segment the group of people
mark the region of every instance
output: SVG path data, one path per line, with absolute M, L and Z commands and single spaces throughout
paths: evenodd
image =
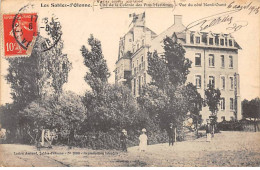
M 144 152 L 146 151 L 147 147 L 148 138 L 146 134 L 146 129 L 144 128 L 142 129 L 142 133 L 139 137 L 139 151 Z M 123 129 L 120 137 L 121 147 L 123 151 L 127 152 L 126 140 L 127 138 L 127 131 L 124 129 Z
M 139 151 L 141 152 L 145 152 L 147 150 L 148 138 L 146 134 L 146 129 L 144 128 L 142 129 L 142 133 L 139 137 Z M 174 128 L 172 123 L 171 123 L 168 130 L 169 142 L 169 147 L 170 145 L 174 146 L 173 145 L 176 140 L 175 138 L 176 138 L 175 134 L 176 129 Z M 127 152 L 126 139 L 127 141 L 127 131 L 124 129 L 123 128 L 120 138 L 121 147 L 123 151 Z
M 142 133 L 139 137 L 139 151 L 143 152 L 146 151 L 147 147 L 147 144 L 148 138 L 146 134 L 146 129 L 144 128 L 142 129 Z M 169 146 L 173 145 L 176 140 L 176 127 L 175 129 L 172 123 L 170 123 L 169 126 L 168 132 L 169 142 Z M 214 128 L 212 126 L 209 119 L 208 121 L 207 119 L 206 132 L 207 137 L 206 140 L 208 142 L 210 142 L 214 132 Z M 127 131 L 124 129 L 123 129 L 120 137 L 121 147 L 123 151 L 127 152 L 127 148 L 126 144 L 127 138 Z

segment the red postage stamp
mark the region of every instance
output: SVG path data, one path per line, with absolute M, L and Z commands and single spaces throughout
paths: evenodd
M 30 55 L 33 46 L 36 38 L 38 34 L 37 29 L 37 23 L 38 15 L 35 13 L 20 13 L 16 14 L 5 14 L 3 15 L 4 37 L 4 53 L 5 57 Z

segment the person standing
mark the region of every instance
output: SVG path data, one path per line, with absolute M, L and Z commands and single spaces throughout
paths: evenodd
M 210 122 L 211 121 L 207 120 L 206 130 L 207 140 L 205 141 L 210 142 L 211 140 L 211 127 Z
M 172 122 L 171 124 L 170 122 L 168 132 L 169 142 L 169 146 L 172 145 L 172 147 L 175 141 L 175 130 Z
M 120 139 L 121 147 L 124 152 L 127 152 L 126 142 L 127 136 L 127 131 L 124 129 L 123 128 L 121 135 L 120 134 Z
M 142 130 L 142 133 L 139 138 L 140 143 L 139 144 L 139 149 L 141 152 L 145 152 L 147 148 L 147 141 L 148 139 L 146 134 L 144 133 L 146 133 L 146 129 L 144 127 Z

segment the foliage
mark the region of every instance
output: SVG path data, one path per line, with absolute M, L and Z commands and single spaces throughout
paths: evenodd
M 44 39 L 39 36 L 37 39 L 31 55 L 30 57 L 22 57 L 10 58 L 8 59 L 9 63 L 8 73 L 6 77 L 7 80 L 10 84 L 12 89 L 12 93 L 11 93 L 14 103 L 22 107 L 36 99 L 40 98 L 44 96 L 49 93 L 55 94 L 58 96 L 62 91 L 62 87 L 64 83 L 68 81 L 68 73 L 71 68 L 71 64 L 68 60 L 67 55 L 62 53 L 63 46 L 63 42 L 59 41 L 56 46 L 47 51 L 43 52 L 41 48 L 41 43 Z
M 243 131 L 243 124 L 241 122 L 229 121 L 225 121 L 218 123 L 218 124 L 217 126 L 219 130 L 224 131 Z
M 190 117 L 192 118 L 194 123 L 200 123 L 202 121 L 201 118 L 200 112 L 202 108 L 203 100 L 201 97 L 200 92 L 199 94 L 196 88 L 192 83 L 188 83 L 186 86 L 186 95 L 188 103 L 188 108 L 190 113 Z
M 135 100 L 130 91 L 127 87 L 119 85 L 111 85 L 107 83 L 107 80 L 110 75 L 106 62 L 103 55 L 100 41 L 94 38 L 92 34 L 88 40 L 88 43 L 90 47 L 90 51 L 84 46 L 82 46 L 81 51 L 84 59 L 84 63 L 89 69 L 85 78 L 86 82 L 89 84 L 93 91 L 87 91 L 84 98 L 84 103 L 88 110 L 88 118 L 86 121 L 86 125 L 82 128 L 82 132 L 89 131 L 101 131 L 106 132 L 111 129 L 115 129 L 120 131 L 124 128 L 129 129 L 133 128 L 135 125 L 140 124 L 145 121 L 146 117 L 139 113 L 138 112 L 138 107 Z
M 181 85 L 185 83 L 187 79 L 187 75 L 189 74 L 189 68 L 191 68 L 191 61 L 187 58 L 185 58 L 185 54 L 186 52 L 181 44 L 169 37 L 167 37 L 163 40 L 164 44 L 164 56 L 163 56 L 167 64 L 167 67 L 169 71 L 169 81 L 175 86 Z
M 6 104 L 1 106 L 0 107 L 0 124 L 1 124 L 3 128 L 10 130 L 12 133 L 13 134 L 15 130 L 19 127 L 19 121 L 20 117 L 17 110 L 18 108 L 13 104 Z
M 101 42 L 95 38 L 94 39 L 93 35 L 90 35 L 90 37 L 88 40 L 88 45 L 90 46 L 90 50 L 87 49 L 86 46 L 83 45 L 81 49 L 81 52 L 84 59 L 84 63 L 87 68 L 88 66 L 89 72 L 86 73 L 85 79 L 92 89 L 94 93 L 98 93 L 100 92 L 102 88 L 104 83 L 107 83 L 107 79 L 109 78 L 110 74 L 108 70 L 108 68 L 102 52 Z
M 254 120 L 254 128 L 256 133 L 258 127 L 257 123 L 257 119 L 260 119 L 260 98 L 258 97 L 254 99 L 253 99 L 250 101 L 246 100 L 246 99 L 242 101 L 243 118 L 251 118 L 249 119 L 253 118 Z M 258 130 L 259 132 L 259 129 Z
M 98 95 L 91 92 L 87 92 L 85 97 L 84 102 L 89 111 L 88 125 L 93 129 L 100 131 L 106 131 L 112 128 L 120 129 L 125 128 L 131 128 L 136 121 L 142 121 L 138 119 L 142 116 L 138 114 L 138 108 L 135 100 L 132 95 L 130 90 L 127 87 L 118 85 L 110 85 L 108 83 Z
M 246 100 L 246 99 L 242 101 L 242 108 L 243 114 L 243 118 L 253 118 L 257 119 L 258 118 L 259 120 L 260 116 L 260 98 L 258 97 L 254 99 L 253 99 L 250 101 Z
M 164 42 L 164 54 L 160 57 L 156 51 L 152 53 L 148 53 L 148 73 L 152 79 L 151 83 L 147 86 L 143 87 L 143 91 L 139 98 L 138 97 L 138 102 L 143 110 L 147 112 L 150 117 L 154 117 L 156 122 L 158 122 L 161 129 L 168 129 L 169 123 L 173 123 L 175 127 L 182 128 L 182 122 L 186 119 L 188 111 L 194 112 L 196 110 L 192 107 L 189 106 L 194 104 L 191 102 L 200 102 L 193 98 L 194 96 L 189 96 L 190 94 L 194 95 L 192 90 L 191 85 L 186 86 L 185 84 L 189 70 L 188 70 L 191 66 L 191 61 L 185 57 L 185 51 L 180 43 L 173 41 L 170 37 L 166 37 L 163 42 Z M 197 94 L 194 91 L 195 98 Z
M 218 111 L 218 107 L 221 97 L 220 98 L 221 94 L 221 93 L 219 89 L 215 89 L 212 85 L 209 85 L 208 89 L 205 90 L 205 102 L 209 108 L 210 112 L 211 110 L 212 115 L 216 115 Z
M 81 97 L 77 95 L 72 92 L 63 92 L 60 97 L 58 101 L 54 96 L 46 96 L 45 98 L 36 100 L 30 103 L 24 110 L 20 112 L 24 119 L 29 123 L 31 127 L 37 128 L 41 127 L 49 129 L 57 128 L 58 129 L 69 129 L 71 124 L 75 124 L 79 122 L 83 122 L 86 117 L 87 110 L 82 102 L 82 101 Z

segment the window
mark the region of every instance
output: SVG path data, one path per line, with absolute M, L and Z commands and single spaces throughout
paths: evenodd
M 138 69 L 138 59 L 137 62 L 137 74 L 139 70 Z
M 230 98 L 230 110 L 234 110 L 234 99 L 232 98 Z
M 144 38 L 142 41 L 142 46 L 144 46 Z
M 233 68 L 233 56 L 229 56 L 229 68 Z
M 215 39 L 215 44 L 218 45 L 219 45 L 219 38 L 217 36 Z
M 221 110 L 225 110 L 225 98 L 221 98 L 220 101 L 220 108 Z
M 133 93 L 135 97 L 136 94 L 136 79 L 134 79 L 134 84 Z
M 213 76 L 209 76 L 209 84 L 211 87 L 212 85 L 214 89 L 215 87 L 215 77 Z
M 225 38 L 225 46 L 227 46 L 227 42 L 228 44 L 227 39 L 227 38 Z
M 221 89 L 223 89 L 224 91 L 225 87 L 225 76 L 221 76 Z
M 143 70 L 144 68 L 144 56 L 141 57 L 142 65 Z
M 229 42 L 229 46 L 233 46 L 233 42 L 230 38 Z
M 234 86 L 234 78 L 232 77 L 230 77 L 230 90 L 233 90 Z
M 190 39 L 190 43 L 193 44 L 194 44 L 194 36 L 195 35 L 191 34 Z
M 129 43 L 130 42 L 133 40 L 129 39 Z
M 196 55 L 195 53 L 195 66 L 201 66 L 201 54 L 197 53 Z
M 209 38 L 209 44 L 212 45 L 213 45 L 213 38 Z
M 224 55 L 221 55 L 221 67 L 224 68 L 225 66 L 225 59 Z
M 201 75 L 195 75 L 195 84 L 197 88 L 201 88 Z
M 221 45 L 224 46 L 224 39 L 221 39 L 220 42 Z
M 214 67 L 214 56 L 215 55 L 211 54 L 209 56 L 209 67 Z
M 200 37 L 196 37 L 196 43 L 199 44 L 200 42 Z
M 144 73 L 144 84 L 146 84 L 146 73 Z
M 222 121 L 225 121 L 225 116 L 223 116 L 221 117 Z
M 141 76 L 139 76 L 138 79 L 138 93 L 140 96 L 141 92 Z

